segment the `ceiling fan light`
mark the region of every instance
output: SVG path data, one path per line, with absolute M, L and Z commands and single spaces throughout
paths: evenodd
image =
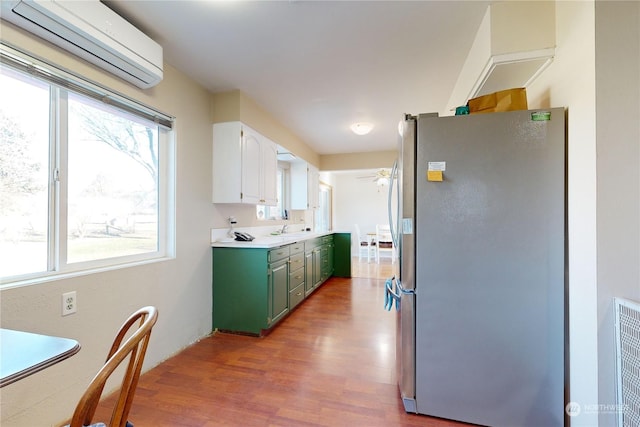
M 355 134 L 360 135 L 365 135 L 369 133 L 372 129 L 373 128 L 373 124 L 364 122 L 359 122 L 351 125 L 351 129 Z
M 383 177 L 379 177 L 381 178 L 377 178 L 376 183 L 379 186 L 385 186 L 389 184 L 389 178 Z

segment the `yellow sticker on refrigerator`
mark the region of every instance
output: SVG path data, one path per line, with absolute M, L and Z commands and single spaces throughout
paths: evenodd
M 434 171 L 431 170 L 427 171 L 427 180 L 430 181 L 435 182 L 439 182 L 443 181 L 443 176 L 442 171 Z
M 427 180 L 434 182 L 439 182 L 443 181 L 443 173 L 446 169 L 446 162 L 441 161 L 439 162 L 428 162 L 427 176 Z

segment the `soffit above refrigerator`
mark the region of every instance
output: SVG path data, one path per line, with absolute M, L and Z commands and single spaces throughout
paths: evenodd
M 457 106 L 465 105 L 469 99 L 501 90 L 529 86 L 544 70 L 552 62 L 555 52 L 555 2 L 525 2 L 504 2 L 492 4 L 488 7 L 457 81 L 443 115 L 451 115 Z

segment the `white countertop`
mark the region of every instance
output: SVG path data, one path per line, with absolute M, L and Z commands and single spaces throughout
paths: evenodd
M 240 248 L 273 248 L 318 237 L 339 233 L 339 230 L 319 233 L 313 232 L 305 232 L 287 233 L 276 235 L 258 236 L 252 241 L 236 241 L 230 238 L 224 238 L 211 242 L 211 247 Z

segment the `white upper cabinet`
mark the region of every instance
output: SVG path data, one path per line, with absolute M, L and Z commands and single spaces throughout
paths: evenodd
M 309 208 L 314 209 L 319 208 L 319 194 L 320 190 L 319 183 L 319 170 L 312 165 L 308 165 L 308 172 L 307 193 Z
M 314 209 L 319 206 L 319 172 L 317 168 L 305 162 L 291 162 L 291 209 L 299 210 Z
M 277 145 L 240 121 L 233 122 L 217 123 L 213 125 L 213 203 L 238 203 L 276 205 L 277 201 Z
M 261 145 L 262 173 L 262 196 L 260 204 L 272 206 L 276 206 L 278 201 L 277 198 L 277 170 L 278 166 L 277 161 L 277 144 L 266 138 L 265 137 Z

